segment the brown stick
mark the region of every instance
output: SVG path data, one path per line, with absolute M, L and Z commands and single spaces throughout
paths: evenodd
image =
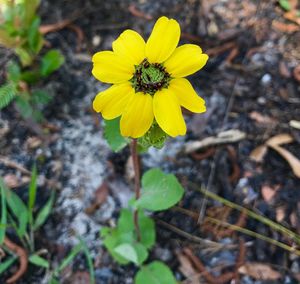
M 26 251 L 21 247 L 12 242 L 8 237 L 5 237 L 4 241 L 4 245 L 10 250 L 15 253 L 19 257 L 19 261 L 20 265 L 18 270 L 17 270 L 15 274 L 8 279 L 6 281 L 7 284 L 14 283 L 21 278 L 24 273 L 26 272 L 28 265 L 28 257 Z
M 131 145 L 131 154 L 133 162 L 134 174 L 135 172 L 134 178 L 134 182 L 135 198 L 137 201 L 140 197 L 140 187 L 141 189 L 140 182 L 140 169 L 138 157 L 137 148 L 137 139 L 133 139 Z M 140 231 L 138 220 L 138 212 L 135 208 L 134 213 L 134 223 L 137 236 L 139 242 L 141 240 L 141 236 Z

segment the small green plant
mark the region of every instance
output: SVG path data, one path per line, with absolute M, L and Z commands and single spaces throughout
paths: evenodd
M 1 215 L 0 238 L 0 243 L 5 249 L 5 240 L 7 231 L 12 232 L 17 236 L 23 247 L 29 253 L 28 261 L 33 264 L 45 268 L 49 268 L 49 262 L 40 256 L 38 252 L 36 252 L 34 234 L 46 221 L 52 209 L 54 201 L 54 193 L 52 193 L 50 197 L 43 207 L 37 212 L 35 209 L 37 189 L 37 173 L 35 166 L 32 171 L 31 180 L 28 191 L 28 200 L 27 204 L 23 202 L 21 198 L 6 186 L 0 177 L 1 201 Z M 7 252 L 12 255 L 4 262 L 0 264 L 0 274 L 10 267 L 14 263 L 17 258 L 11 251 L 7 250 Z
M 150 216 L 152 212 L 166 210 L 178 203 L 183 196 L 184 190 L 174 175 L 163 173 L 160 169 L 156 168 L 151 169 L 144 173 L 141 180 L 141 187 L 139 184 L 139 171 L 136 165 L 138 148 L 141 152 L 145 151 L 152 145 L 145 142 L 145 138 L 132 140 L 131 148 L 135 171 L 135 197 L 129 203 L 128 207 L 121 210 L 116 227 L 113 228 L 103 227 L 100 232 L 104 245 L 116 261 L 123 265 L 134 264 L 140 268 L 135 277 L 135 284 L 142 284 L 162 283 L 175 284 L 176 280 L 168 266 L 160 261 L 154 261 L 147 263 L 149 252 L 156 243 L 156 232 L 154 220 Z M 125 147 L 131 140 L 121 136 L 119 126 L 119 119 L 115 119 L 108 121 L 105 120 L 104 131 L 105 138 L 110 146 L 114 151 L 118 151 Z M 160 143 L 151 144 L 158 148 L 162 146 Z
M 17 1 L 5 0 L 0 3 L 0 45 L 12 50 L 18 56 L 18 62 L 10 60 L 7 66 L 7 76 L 6 81 L 0 88 L 0 109 L 4 108 L 14 100 L 19 111 L 24 118 L 32 117 L 38 121 L 42 120 L 43 116 L 40 110 L 42 105 L 47 104 L 51 98 L 44 90 L 38 89 L 34 85 L 43 79 L 46 78 L 61 66 L 64 62 L 64 58 L 58 50 L 51 50 L 42 56 L 40 55 L 44 42 L 43 36 L 39 31 L 41 19 L 37 14 L 37 10 L 40 2 L 39 0 L 23 0 Z
M 92 258 L 85 242 L 80 238 L 78 238 L 79 242 L 75 247 L 73 247 L 69 254 L 64 258 L 58 267 L 57 267 L 52 271 L 50 279 L 49 284 L 57 284 L 61 283 L 57 280 L 60 274 L 63 270 L 64 268 L 68 266 L 79 253 L 83 252 L 86 258 L 89 271 L 89 282 L 90 284 L 94 284 L 95 282 L 95 274 L 93 265 Z

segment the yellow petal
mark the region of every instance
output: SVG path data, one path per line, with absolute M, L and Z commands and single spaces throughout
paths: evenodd
M 146 56 L 149 62 L 154 63 L 160 63 L 164 61 L 172 54 L 176 47 L 179 41 L 180 35 L 180 27 L 177 21 L 173 19 L 169 19 L 166 17 L 160 17 L 157 21 L 149 38 L 146 44 Z
M 206 111 L 205 100 L 200 97 L 199 97 L 190 83 L 187 79 L 181 78 L 177 78 L 172 80 L 171 79 L 168 89 L 172 91 L 177 97 L 180 105 L 194 113 L 201 113 Z
M 103 82 L 108 83 L 119 83 L 127 81 L 132 78 L 134 71 L 134 65 L 127 60 L 121 59 L 123 58 L 110 51 L 103 51 L 95 54 L 92 59 L 93 63 L 93 68 L 92 73 L 94 77 Z
M 167 89 L 163 89 L 156 92 L 153 99 L 153 105 L 154 115 L 157 122 L 161 128 L 163 130 L 169 135 L 173 137 L 180 135 L 185 135 L 186 131 L 186 126 L 177 97 L 171 90 Z
M 104 91 L 99 93 L 95 98 L 93 102 L 93 109 L 97 112 L 101 112 L 103 117 L 106 119 L 113 119 L 119 116 L 123 113 L 125 107 L 130 99 L 134 94 L 134 91 L 129 82 L 128 82 L 122 84 L 114 85 Z
M 202 51 L 200 47 L 196 45 L 190 44 L 184 44 L 176 49 L 168 60 L 164 64 L 168 72 L 174 77 L 184 77 L 194 73 L 201 69 L 206 63 L 208 59 L 208 55 L 202 53 Z
M 136 138 L 143 136 L 149 129 L 152 124 L 154 116 L 153 111 L 152 96 L 148 94 L 144 94 L 140 92 L 134 94 L 131 99 L 128 103 L 122 115 L 120 123 L 120 127 L 122 136 Z
M 113 50 L 116 54 L 129 60 L 133 65 L 137 65 L 141 63 L 145 57 L 145 42 L 143 38 L 136 32 L 132 30 L 126 30 L 112 43 Z

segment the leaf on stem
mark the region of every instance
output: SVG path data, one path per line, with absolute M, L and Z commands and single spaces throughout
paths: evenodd
M 175 284 L 177 283 L 175 278 L 172 273 L 169 267 L 163 263 L 159 261 L 153 261 L 153 262 L 141 268 L 136 275 L 135 280 L 135 284 L 154 284 L 152 283 L 161 284 Z
M 143 175 L 142 180 L 142 188 L 141 195 L 140 199 L 135 202 L 135 204 L 137 207 L 146 209 L 154 211 L 158 211 L 165 210 L 173 206 L 180 201 L 184 193 L 184 190 L 178 181 L 176 177 L 172 174 L 164 174 L 161 170 L 156 168 L 148 171 Z

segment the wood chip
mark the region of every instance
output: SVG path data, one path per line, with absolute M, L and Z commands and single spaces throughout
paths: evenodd
M 300 121 L 293 120 L 292 119 L 289 123 L 290 126 L 296 129 L 299 129 L 300 131 Z
M 277 135 L 272 137 L 266 141 L 266 144 L 271 147 L 273 146 L 277 146 L 290 143 L 294 141 L 294 138 L 289 134 L 279 134 Z
M 269 265 L 261 263 L 253 262 L 248 262 L 241 266 L 238 270 L 239 273 L 247 275 L 257 280 L 277 280 L 281 278 L 283 276 L 279 272 L 275 270 Z
M 184 147 L 184 152 L 188 154 L 198 150 L 216 145 L 229 143 L 233 143 L 238 142 L 246 138 L 246 133 L 243 132 L 237 129 L 233 129 L 221 132 L 216 136 L 214 136 L 208 137 L 200 141 L 197 141 L 187 142 Z
M 267 126 L 271 126 L 275 124 L 276 122 L 276 120 L 275 119 L 270 117 L 271 116 L 264 115 L 256 111 L 252 111 L 249 116 L 249 117 L 260 125 Z
M 256 162 L 262 162 L 268 150 L 268 147 L 265 145 L 260 145 L 254 149 L 250 154 L 250 159 Z

